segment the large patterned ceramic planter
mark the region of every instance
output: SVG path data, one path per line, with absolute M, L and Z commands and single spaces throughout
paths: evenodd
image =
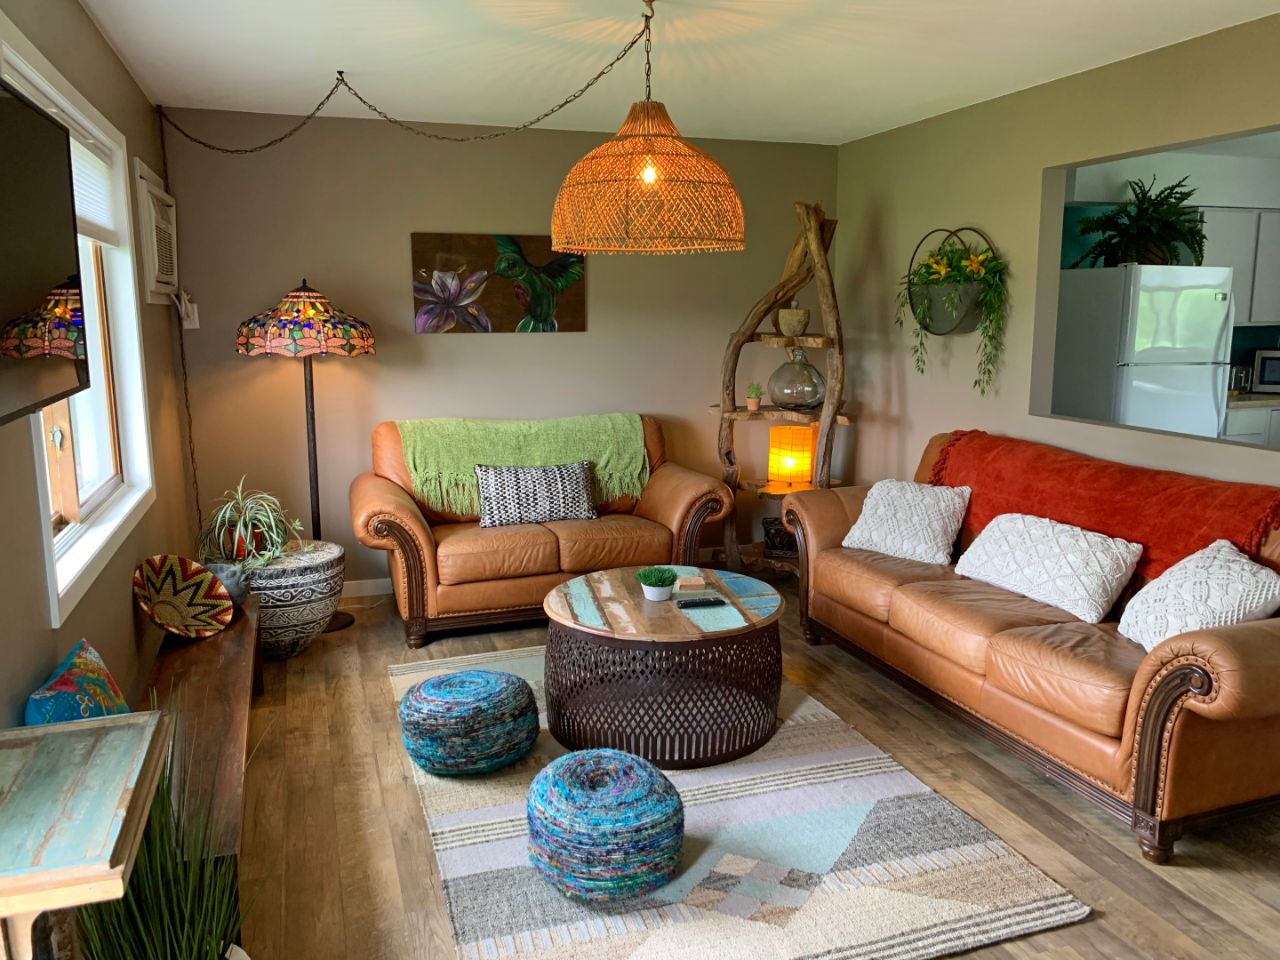
M 247 579 L 250 592 L 260 598 L 259 630 L 263 656 L 267 659 L 285 659 L 302 653 L 324 629 L 338 606 L 344 582 L 344 550 L 339 544 L 317 541 L 305 541 L 302 549 L 294 546 L 283 556 L 262 567 L 249 571 Z

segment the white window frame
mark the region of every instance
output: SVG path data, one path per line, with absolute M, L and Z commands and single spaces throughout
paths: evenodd
M 80 231 L 103 243 L 103 260 L 112 346 L 112 363 L 123 483 L 82 520 L 55 537 L 46 505 L 50 502 L 40 414 L 31 414 L 35 477 L 40 498 L 51 627 L 60 627 L 155 501 L 153 458 L 147 411 L 146 370 L 139 305 L 142 301 L 138 272 L 126 137 L 83 97 L 0 12 L 0 71 L 6 80 L 20 89 L 111 165 L 114 230 L 108 233 L 97 226 Z

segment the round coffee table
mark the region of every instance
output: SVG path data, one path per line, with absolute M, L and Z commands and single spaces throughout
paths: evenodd
M 575 578 L 551 590 L 543 604 L 550 621 L 546 655 L 545 684 L 549 730 L 569 749 L 609 747 L 636 754 L 666 769 L 708 766 L 745 756 L 767 742 L 775 731 L 781 680 L 781 655 L 778 624 L 784 601 L 770 585 L 737 573 L 678 566 L 681 575 L 703 575 L 709 590 L 727 600 L 724 606 L 680 609 L 674 600 L 693 595 L 677 593 L 671 601 L 646 601 L 632 567 L 602 571 Z

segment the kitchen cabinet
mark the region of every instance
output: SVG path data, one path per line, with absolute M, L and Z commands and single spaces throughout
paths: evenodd
M 1234 442 L 1262 446 L 1268 445 L 1268 435 L 1272 425 L 1273 409 L 1264 407 L 1251 407 L 1238 409 L 1229 409 L 1226 414 L 1222 437 Z
M 1270 418 L 1269 429 L 1266 444 L 1270 448 L 1274 450 L 1280 450 L 1280 408 L 1272 408 Z
M 1280 324 L 1280 210 L 1264 210 L 1259 213 L 1259 224 L 1252 304 L 1248 320 L 1249 324 Z
M 1258 249 L 1260 211 L 1249 209 L 1221 208 L 1203 208 L 1201 212 L 1206 239 L 1204 266 L 1233 267 L 1233 323 L 1239 325 L 1251 323 Z

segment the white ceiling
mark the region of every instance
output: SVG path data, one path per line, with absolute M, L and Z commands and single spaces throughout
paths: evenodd
M 1276 12 L 1280 0 L 701 0 L 655 0 L 654 97 L 666 101 L 675 121 L 687 135 L 768 140 L 841 143 Z M 511 125 L 537 114 L 581 85 L 616 53 L 640 23 L 641 0 L 82 0 L 152 99 L 166 105 L 303 115 L 316 105 L 339 68 L 362 94 L 394 115 L 410 120 Z M 642 58 L 638 50 L 592 91 L 545 125 L 563 129 L 613 131 L 630 102 L 643 96 Z M 369 116 L 358 103 L 342 93 L 327 108 L 326 115 Z

